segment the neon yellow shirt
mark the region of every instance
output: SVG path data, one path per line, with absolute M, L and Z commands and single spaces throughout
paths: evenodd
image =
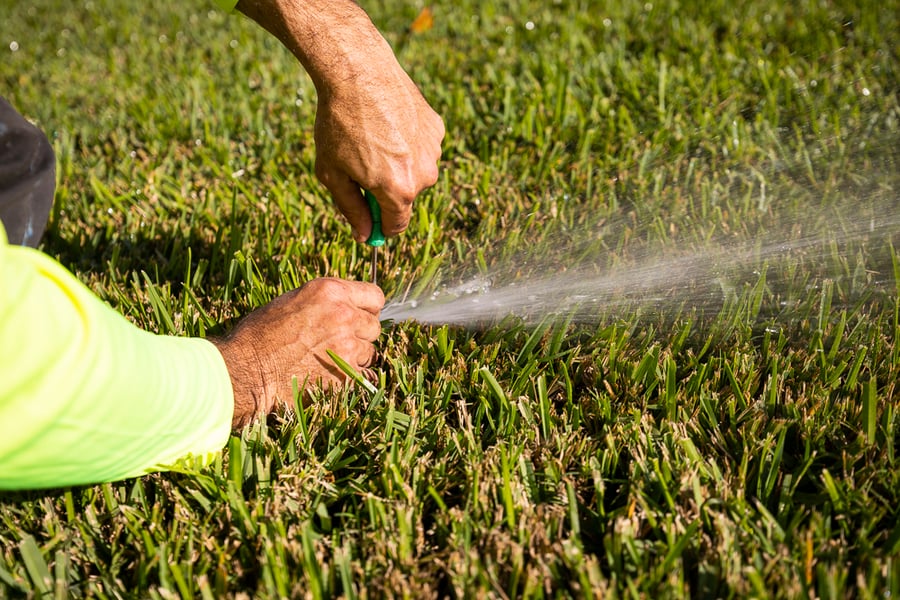
M 224 360 L 213 344 L 203 339 L 154 335 L 138 328 L 98 298 L 57 262 L 36 250 L 10 245 L 0 224 L 0 489 L 32 489 L 112 481 L 161 470 L 189 456 L 209 461 L 228 442 L 233 410 L 233 392 Z

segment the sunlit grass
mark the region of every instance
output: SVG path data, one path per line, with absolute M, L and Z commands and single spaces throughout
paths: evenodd
M 314 403 L 233 436 L 219 463 L 205 469 L 76 489 L 0 495 L 0 595 L 215 597 L 243 592 L 259 597 L 514 596 L 884 597 L 900 595 L 899 343 L 898 135 L 896 2 L 750 2 L 658 3 L 520 1 L 433 3 L 434 28 L 409 34 L 418 4 L 378 3 L 365 6 L 448 126 L 440 181 L 417 201 L 410 229 L 384 252 L 382 281 L 389 298 L 428 292 L 480 273 L 515 282 L 580 264 L 602 270 L 718 249 L 747 252 L 717 274 L 715 295 L 687 286 L 662 304 L 634 301 L 590 316 L 558 314 L 527 325 L 515 317 L 470 328 L 387 323 L 379 348 L 379 383 L 316 396 Z M 47 131 L 57 152 L 60 188 L 44 249 L 139 326 L 165 334 L 204 335 L 222 332 L 234 319 L 316 275 L 365 279 L 370 254 L 354 243 L 313 174 L 315 91 L 293 58 L 253 24 L 203 4 L 41 0 L 5 8 L 0 25 L 0 86 L 12 103 Z M 763 252 L 790 242 L 790 253 Z

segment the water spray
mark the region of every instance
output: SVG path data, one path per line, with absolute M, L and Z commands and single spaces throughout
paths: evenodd
M 586 224 L 581 231 L 568 231 L 564 239 L 550 240 L 543 249 L 537 243 L 510 259 L 497 259 L 490 267 L 470 268 L 433 291 L 411 297 L 403 295 L 389 300 L 382 312 L 382 319 L 398 322 L 410 320 L 432 325 L 485 326 L 512 316 L 525 324 L 564 319 L 595 325 L 610 315 L 624 316 L 632 311 L 672 315 L 684 310 L 713 313 L 767 276 L 768 297 L 810 294 L 815 290 L 791 290 L 790 274 L 800 262 L 816 281 L 851 279 L 857 288 L 882 289 L 896 294 L 894 242 L 900 234 L 900 203 L 894 173 L 880 173 L 872 183 L 868 198 L 823 202 L 819 206 L 795 209 L 809 212 L 788 216 L 765 212 L 775 224 L 764 226 L 764 232 L 745 240 L 725 237 L 700 244 L 684 233 L 679 240 L 670 239 L 656 248 L 624 243 L 626 224 Z M 627 257 L 617 256 L 609 249 L 626 246 Z M 595 244 L 601 228 L 610 243 Z M 770 186 L 767 191 L 770 197 L 777 192 Z

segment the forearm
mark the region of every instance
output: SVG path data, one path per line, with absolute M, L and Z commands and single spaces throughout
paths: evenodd
M 412 203 L 421 191 L 436 183 L 444 129 L 442 121 L 398 62 L 391 48 L 362 9 L 350 0 L 240 0 L 237 9 L 269 31 L 294 53 L 314 82 L 318 94 L 314 137 L 317 149 L 315 171 L 318 178 L 330 191 L 337 206 L 352 226 L 354 239 L 363 243 L 372 230 L 372 214 L 360 188 L 364 188 L 374 194 L 381 209 L 381 229 L 386 236 L 397 235 L 406 229 L 410 220 Z
M 214 346 L 205 340 L 159 336 L 142 331 L 101 301 L 56 262 L 36 251 L 7 246 L 0 227 L 0 489 L 21 489 L 83 484 L 120 479 L 162 469 L 189 455 L 206 457 L 222 448 L 229 435 L 233 406 L 227 368 Z
M 367 65 L 364 59 L 374 53 L 392 53 L 386 41 L 377 30 L 363 9 L 350 0 L 240 0 L 236 8 L 278 38 L 297 58 L 308 72 L 320 94 L 335 93 L 365 73 Z

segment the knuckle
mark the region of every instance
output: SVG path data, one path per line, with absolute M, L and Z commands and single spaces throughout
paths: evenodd
M 328 285 L 326 279 L 321 278 L 317 278 L 309 281 L 305 283 L 301 288 L 308 293 L 313 295 L 317 295 Z
M 351 364 L 357 361 L 360 354 L 358 345 L 355 341 L 345 337 L 340 343 L 335 344 L 334 350 L 336 354 Z
M 342 324 L 353 322 L 356 317 L 357 310 L 346 303 L 338 303 L 333 308 L 333 317 L 336 322 Z
M 318 299 L 328 299 L 330 300 L 338 298 L 341 294 L 342 285 L 340 280 L 333 278 L 324 277 L 314 279 L 304 284 L 303 289 L 310 295 Z
M 368 283 L 367 288 L 374 294 L 376 299 L 379 306 L 383 306 L 386 300 L 384 292 L 380 287 L 374 284 Z M 378 320 L 377 316 L 375 320 Z
M 368 364 L 371 360 L 375 354 L 375 346 L 371 343 L 362 343 L 357 350 L 358 354 L 356 355 L 363 359 L 362 364 Z
M 334 178 L 334 170 L 325 162 L 317 159 L 314 166 L 314 171 L 317 178 L 320 182 L 330 189 L 330 185 Z
M 437 181 L 439 176 L 439 170 L 436 161 L 431 163 L 426 166 L 425 171 L 426 171 L 424 176 L 425 182 L 425 187 L 430 187 L 434 185 Z
M 371 342 L 377 340 L 381 333 L 381 326 L 379 318 L 374 318 L 370 327 L 371 327 L 369 334 L 366 338 Z M 373 346 L 373 352 L 374 350 L 374 344 Z
M 384 231 L 386 235 L 395 235 L 401 233 L 407 229 L 410 221 L 410 217 L 408 213 L 405 215 L 400 215 L 396 220 L 393 225 L 384 227 Z
M 387 196 L 391 198 L 396 204 L 402 208 L 408 207 L 412 205 L 419 190 L 416 180 L 413 175 L 411 170 L 407 170 L 403 175 L 394 178 L 386 185 L 384 190 Z

